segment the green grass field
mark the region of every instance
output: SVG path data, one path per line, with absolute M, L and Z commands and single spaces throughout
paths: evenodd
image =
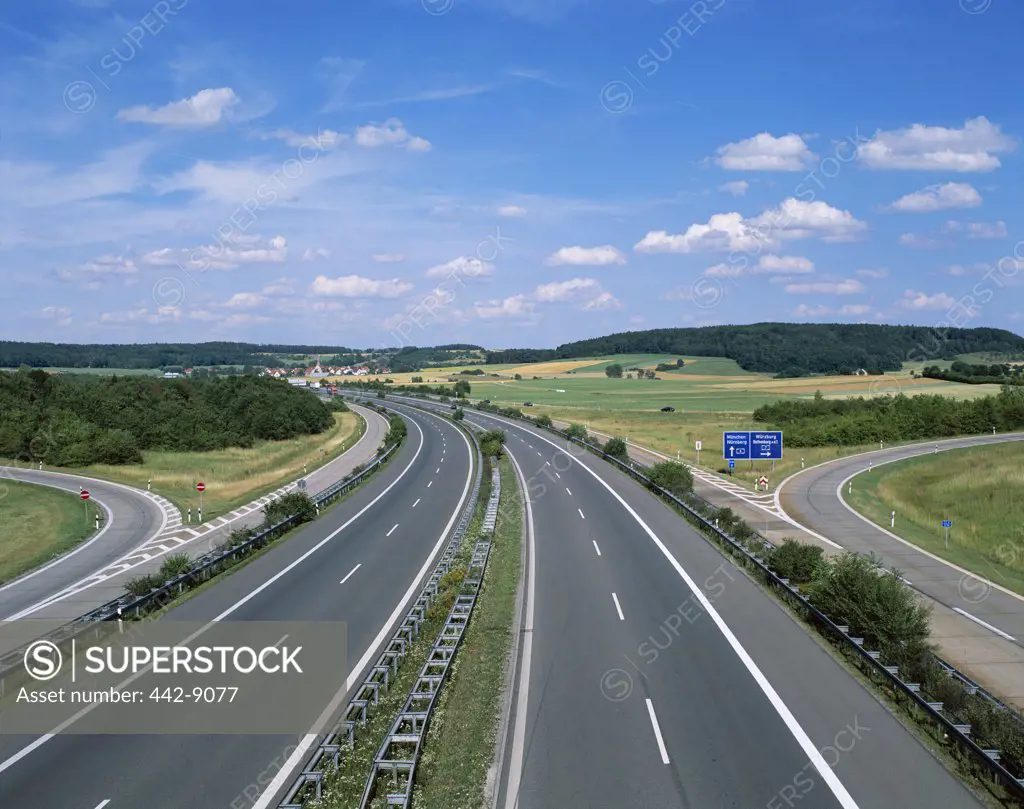
M 311 471 L 351 448 L 365 432 L 365 422 L 353 412 L 335 413 L 335 426 L 325 433 L 279 442 L 262 442 L 249 449 L 231 448 L 206 452 L 181 453 L 161 451 L 147 451 L 143 453 L 144 462 L 139 465 L 99 465 L 62 471 L 124 483 L 144 490 L 152 479 L 152 490 L 172 501 L 183 513 L 190 507 L 198 517 L 199 495 L 194 488 L 197 481 L 204 481 L 208 486 L 203 496 L 204 520 L 208 521 L 269 492 L 302 475 L 304 466 Z
M 1024 444 L 1014 443 L 999 446 L 971 448 L 924 456 L 879 467 L 854 479 L 853 494 L 843 494 L 849 504 L 873 521 L 889 529 L 891 511 L 897 511 L 895 533 L 933 553 L 1015 591 L 1024 594 Z M 940 522 L 944 519 L 952 520 L 949 549 L 945 548 L 945 534 Z
M 83 504 L 77 496 L 50 487 L 23 483 L 0 477 L 0 583 L 13 579 L 72 549 L 94 532 L 96 507 L 93 503 Z

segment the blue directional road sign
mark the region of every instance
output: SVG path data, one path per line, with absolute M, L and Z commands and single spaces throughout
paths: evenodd
M 748 432 L 725 432 L 723 435 L 723 457 L 727 459 L 749 459 L 751 456 L 751 434 Z
M 952 521 L 950 520 L 943 520 L 942 523 L 942 527 L 946 528 L 950 528 L 952 525 Z
M 752 432 L 750 441 L 751 449 L 751 457 L 755 460 L 759 459 L 770 460 L 781 460 L 783 456 L 783 432 Z
M 731 459 L 730 459 L 728 463 L 729 468 L 731 469 L 735 468 L 735 460 Z

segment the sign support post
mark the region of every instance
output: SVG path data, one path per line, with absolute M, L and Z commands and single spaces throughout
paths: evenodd
M 950 529 L 952 525 L 952 521 L 948 519 L 942 521 L 942 525 L 945 530 L 945 549 L 948 550 L 949 548 L 949 539 Z

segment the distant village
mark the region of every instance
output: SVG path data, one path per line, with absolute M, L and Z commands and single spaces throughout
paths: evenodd
M 305 368 L 268 368 L 260 370 L 260 376 L 286 380 L 294 386 L 320 388 L 322 380 L 329 378 L 346 376 L 359 377 L 381 374 L 388 374 L 392 371 L 387 367 L 373 367 L 367 364 L 363 364 L 352 366 L 323 366 L 319 357 L 315 365 Z M 170 379 L 188 377 L 194 375 L 194 369 L 186 368 L 181 372 L 168 372 L 163 374 L 164 378 Z

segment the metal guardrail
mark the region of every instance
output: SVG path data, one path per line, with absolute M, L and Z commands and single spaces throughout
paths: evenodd
M 474 609 L 490 553 L 491 543 L 490 539 L 480 539 L 475 545 L 462 587 L 469 591 L 458 595 L 411 691 L 377 753 L 360 802 L 360 809 L 366 809 L 377 795 L 380 776 L 391 775 L 393 787 L 386 796 L 388 806 L 407 808 L 411 802 L 416 770 L 431 717 L 441 690 L 447 678 Z M 492 534 L 501 494 L 500 472 L 496 466 L 492 471 L 492 487 L 487 506 L 487 514 L 492 515 L 489 530 L 480 530 L 483 535 Z
M 33 641 L 48 640 L 59 646 L 97 629 L 98 622 L 135 618 L 169 603 L 195 584 L 209 579 L 232 566 L 241 558 L 263 547 L 296 525 L 299 516 L 292 516 L 260 532 L 245 542 L 226 548 L 222 547 L 196 558 L 189 570 L 168 580 L 161 586 L 142 596 L 125 595 L 102 605 Z M 334 483 L 311 498 L 317 511 L 360 484 L 386 462 L 397 449 L 400 444 L 393 444 L 380 453 L 377 458 L 357 473 Z M 31 644 L 26 644 L 0 658 L 0 696 L 4 693 L 4 683 L 10 672 L 21 668 L 25 652 Z
M 682 511 L 688 518 L 727 546 L 732 551 L 741 555 L 775 588 L 783 592 L 789 601 L 803 611 L 809 622 L 858 657 L 863 666 L 873 677 L 889 686 L 892 691 L 908 700 L 933 721 L 956 746 L 962 754 L 993 779 L 1014 802 L 1024 804 L 1024 769 L 1024 762 L 1010 764 L 1012 771 L 1001 760 L 1001 751 L 995 749 L 981 738 L 972 738 L 972 726 L 961 721 L 940 702 L 928 699 L 918 683 L 906 682 L 900 678 L 898 667 L 884 664 L 878 651 L 864 649 L 862 638 L 851 637 L 847 626 L 838 624 L 811 604 L 806 596 L 772 571 L 760 556 L 705 517 L 698 509 L 706 509 L 710 514 L 719 511 L 718 507 L 696 495 L 691 495 L 688 502 L 661 488 L 631 464 L 622 462 L 604 453 L 601 447 L 572 437 L 554 427 L 543 427 L 524 414 L 516 415 L 484 407 L 474 406 L 483 413 L 493 412 L 504 417 L 527 422 L 547 430 L 598 455 Z M 1020 715 L 949 664 L 935 656 L 935 662 L 951 677 L 959 681 L 968 692 L 984 699 L 997 711 L 1005 711 L 1020 721 Z M 752 535 L 767 550 L 774 547 L 762 534 L 752 530 Z
M 382 690 L 387 690 L 401 663 L 406 657 L 413 641 L 417 639 L 428 610 L 439 593 L 441 580 L 451 569 L 476 510 L 482 484 L 482 464 L 478 462 L 476 475 L 471 494 L 441 557 L 416 600 L 366 678 L 356 691 L 333 728 L 325 733 L 286 793 L 278 809 L 301 809 L 308 801 L 322 799 L 324 778 L 331 771 L 327 768 L 340 768 L 343 752 L 354 746 L 357 726 L 365 728 L 371 706 L 377 705 Z M 467 429 L 475 447 L 479 447 L 474 434 Z

